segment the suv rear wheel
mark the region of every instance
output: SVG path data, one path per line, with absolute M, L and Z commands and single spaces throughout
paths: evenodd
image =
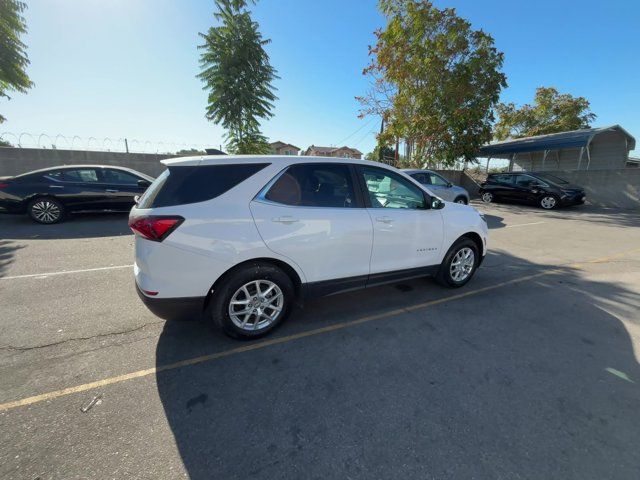
M 269 332 L 278 326 L 287 316 L 293 303 L 294 295 L 294 286 L 289 276 L 277 267 L 267 263 L 253 263 L 241 267 L 224 278 L 219 289 L 214 293 L 215 297 L 212 302 L 211 313 L 214 322 L 224 330 L 228 335 L 238 338 L 257 338 Z
M 480 253 L 475 242 L 468 238 L 460 239 L 450 248 L 441 265 L 436 276 L 436 280 L 444 286 L 452 287 L 456 288 L 465 285 L 473 276 L 480 260 Z
M 494 198 L 493 194 L 489 192 L 483 192 L 481 196 L 482 201 L 486 203 L 490 203 L 493 202 Z

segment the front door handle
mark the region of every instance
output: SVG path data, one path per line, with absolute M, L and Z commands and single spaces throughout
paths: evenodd
M 106 192 L 109 193 L 117 193 L 118 191 L 119 190 L 111 189 L 106 189 Z
M 272 221 L 275 222 L 279 223 L 288 224 L 294 223 L 299 221 L 298 219 L 291 216 L 280 216 L 282 217 L 273 218 Z
M 391 217 L 387 216 L 382 216 L 384 217 L 378 217 L 377 216 L 376 221 L 384 223 L 389 224 L 393 222 L 393 220 Z

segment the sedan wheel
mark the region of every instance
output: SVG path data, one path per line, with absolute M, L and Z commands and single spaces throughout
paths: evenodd
M 271 281 L 262 279 L 247 283 L 239 288 L 232 297 L 229 306 L 229 316 L 235 326 L 243 330 L 252 331 L 258 331 L 267 327 L 276 322 L 283 309 L 284 297 L 282 292 L 278 285 Z
M 493 200 L 493 194 L 489 192 L 486 192 L 482 194 L 481 198 L 483 202 L 487 203 L 491 203 Z
M 466 205 L 468 203 L 467 201 L 464 197 L 460 197 L 455 200 L 455 203 Z
M 557 201 L 555 197 L 550 195 L 544 197 L 540 200 L 540 204 L 542 208 L 551 210 L 557 206 Z
M 31 203 L 29 207 L 29 213 L 33 220 L 40 223 L 47 224 L 51 224 L 59 222 L 63 216 L 63 207 L 58 201 L 50 198 L 42 198 Z

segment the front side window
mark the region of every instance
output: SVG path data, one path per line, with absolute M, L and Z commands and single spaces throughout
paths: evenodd
M 434 173 L 429 173 L 430 184 L 436 186 L 448 186 L 449 182 L 442 177 Z
M 267 200 L 284 205 L 295 206 L 320 207 L 343 207 L 348 208 L 356 206 L 354 187 L 349 169 L 346 165 L 334 164 L 300 164 L 289 167 L 276 181 L 269 189 L 263 197 Z
M 428 185 L 429 183 L 429 179 L 426 173 L 415 173 L 410 175 L 415 179 L 415 180 L 424 185 Z
M 98 176 L 96 170 L 87 168 L 88 169 L 67 169 L 52 171 L 45 174 L 45 178 L 60 182 L 98 182 Z
M 387 170 L 373 167 L 362 167 L 361 169 L 371 202 L 373 208 L 419 209 L 426 208 L 425 197 L 422 190 L 401 176 Z
M 524 188 L 528 188 L 534 184 L 539 183 L 536 179 L 528 175 L 516 175 L 515 178 L 515 183 L 517 187 Z

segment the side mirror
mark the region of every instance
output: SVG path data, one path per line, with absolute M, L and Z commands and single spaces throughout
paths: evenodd
M 134 203 L 137 205 L 140 199 L 140 197 L 141 196 L 137 195 L 135 196 L 134 197 Z
M 151 184 L 152 183 L 148 181 L 143 179 L 139 179 L 137 183 L 139 187 L 146 188 L 150 186 Z
M 447 183 L 447 188 L 449 188 L 453 187 L 453 184 L 450 182 Z
M 434 210 L 438 210 L 443 208 L 445 207 L 445 203 L 443 201 L 436 197 L 431 197 L 430 204 L 430 208 Z

